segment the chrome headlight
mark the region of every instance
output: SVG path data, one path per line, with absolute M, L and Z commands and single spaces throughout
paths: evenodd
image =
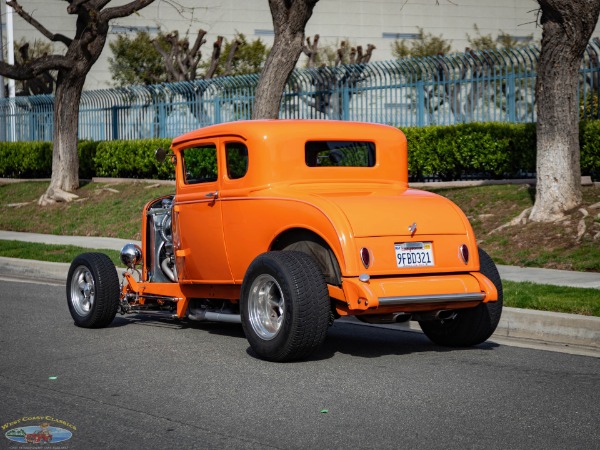
M 132 243 L 127 243 L 122 249 L 120 255 L 121 262 L 127 267 L 133 269 L 141 262 L 142 256 L 142 252 L 141 248 L 137 245 Z

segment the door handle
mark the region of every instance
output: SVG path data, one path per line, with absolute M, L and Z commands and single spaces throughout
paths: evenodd
M 218 191 L 213 191 L 215 192 L 210 192 L 206 194 L 205 193 L 205 197 L 215 199 L 219 198 L 218 197 Z

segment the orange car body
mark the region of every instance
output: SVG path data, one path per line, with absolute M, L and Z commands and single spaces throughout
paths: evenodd
M 498 299 L 496 287 L 480 270 L 476 240 L 467 218 L 457 206 L 439 195 L 410 188 L 408 182 L 407 140 L 402 132 L 390 126 L 351 122 L 275 120 L 225 123 L 200 129 L 174 139 L 171 146 L 176 164 L 176 192 L 172 202 L 172 236 L 176 281 L 153 280 L 149 212 L 156 201 L 150 202 L 143 212 L 143 265 L 141 278 L 137 280 L 128 273 L 126 291 L 135 294 L 143 305 L 145 299 L 167 297 L 178 299 L 176 313 L 185 318 L 190 298 L 218 298 L 237 303 L 246 271 L 256 257 L 265 252 L 300 247 L 317 258 L 326 278 L 333 309 L 339 315 L 370 315 L 469 308 Z M 193 179 L 192 160 L 186 156 L 189 149 L 208 149 L 214 152 L 216 176 L 202 179 Z M 327 149 L 325 143 L 342 143 L 355 142 L 364 164 L 339 163 L 335 149 Z M 241 171 L 232 167 L 242 160 Z

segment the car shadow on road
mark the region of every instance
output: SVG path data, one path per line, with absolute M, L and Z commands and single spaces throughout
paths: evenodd
M 418 332 L 389 327 L 379 327 L 347 322 L 336 322 L 330 329 L 324 346 L 308 359 L 313 360 L 329 359 L 339 353 L 364 358 L 374 358 L 392 355 L 403 355 L 419 353 L 437 353 L 444 352 L 493 350 L 500 345 L 489 341 L 474 347 L 458 348 L 445 347 L 434 344 L 423 334 Z
M 205 331 L 211 334 L 220 335 L 230 337 L 235 337 L 245 339 L 245 335 L 241 324 L 235 323 L 212 322 L 208 321 L 198 321 L 186 320 L 181 322 L 183 323 L 185 328 Z
M 501 345 L 489 341 L 473 347 L 461 348 L 453 348 L 440 346 L 433 343 L 422 333 L 394 327 L 382 327 L 346 321 L 336 321 L 329 331 L 323 346 L 303 361 L 314 361 L 330 359 L 337 354 L 343 354 L 363 358 L 374 358 L 392 355 L 404 355 L 420 353 L 437 353 L 463 351 L 493 350 Z M 138 315 L 116 317 L 110 327 L 119 327 L 127 325 L 138 325 L 154 327 L 187 330 L 191 330 L 229 337 L 246 339 L 241 324 L 204 321 L 194 321 L 183 319 Z M 259 358 L 248 345 L 246 353 L 253 358 Z
M 111 323 L 110 327 L 120 327 L 128 325 L 139 325 L 153 327 L 176 329 L 191 329 L 203 331 L 213 334 L 246 339 L 241 324 L 205 321 L 194 321 L 186 319 L 181 319 L 169 317 L 152 316 L 141 314 L 116 317 L 114 321 Z

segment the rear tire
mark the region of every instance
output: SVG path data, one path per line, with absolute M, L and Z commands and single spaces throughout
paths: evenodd
M 474 346 L 487 340 L 494 332 L 500 320 L 503 304 L 503 293 L 501 280 L 495 264 L 486 252 L 479 248 L 480 272 L 492 281 L 498 292 L 498 301 L 483 303 L 474 308 L 459 310 L 455 311 L 457 315 L 453 320 L 420 321 L 419 323 L 424 333 L 430 340 L 439 345 L 457 347 Z
M 88 328 L 99 328 L 108 326 L 113 320 L 118 308 L 120 297 L 119 281 L 116 269 L 109 257 L 100 253 L 85 253 L 76 257 L 71 264 L 67 278 L 66 291 L 69 310 L 77 326 Z
M 323 275 L 314 259 L 304 253 L 293 251 L 263 253 L 255 259 L 247 270 L 242 287 L 240 305 L 243 329 L 251 347 L 260 358 L 271 361 L 283 362 L 304 358 L 316 350 L 325 341 L 330 317 L 330 303 L 327 286 Z

